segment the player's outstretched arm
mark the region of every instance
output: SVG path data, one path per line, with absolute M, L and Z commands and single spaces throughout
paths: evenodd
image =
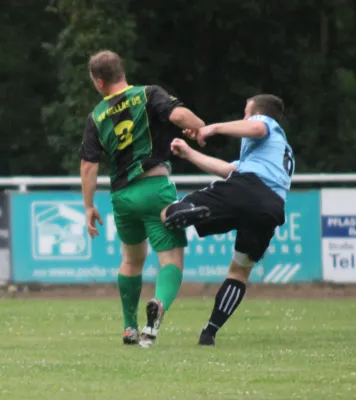
M 206 126 L 198 130 L 197 139 L 200 145 L 204 146 L 207 138 L 216 134 L 221 134 L 235 137 L 240 138 L 244 137 L 257 139 L 262 138 L 267 135 L 268 131 L 265 123 L 260 121 L 252 120 L 240 120 L 223 123 L 218 123 Z
M 175 124 L 177 126 L 182 129 L 188 129 L 197 130 L 205 126 L 205 123 L 190 110 L 184 107 L 176 107 L 172 112 L 169 118 L 171 122 Z
M 185 159 L 198 167 L 198 168 L 207 173 L 217 175 L 225 179 L 227 178 L 232 171 L 236 171 L 237 169 L 235 165 L 216 158 L 205 155 L 191 148 L 184 140 L 180 139 L 174 139 L 171 145 L 171 149 L 174 154 L 180 157 Z
M 205 126 L 205 123 L 190 110 L 179 100 L 175 97 L 169 95 L 162 87 L 155 85 L 146 87 L 145 91 L 148 102 L 148 106 L 149 112 L 151 112 L 158 117 L 158 119 L 164 122 L 169 121 L 182 129 L 190 129 L 197 130 L 200 128 Z
M 218 134 L 224 134 L 238 137 L 261 138 L 267 135 L 267 129 L 265 123 L 260 121 L 252 120 L 239 120 L 237 121 L 233 121 L 224 123 L 220 123 L 215 125 L 215 132 Z

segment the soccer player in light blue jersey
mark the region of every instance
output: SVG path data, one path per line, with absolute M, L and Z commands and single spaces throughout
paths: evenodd
M 214 345 L 216 333 L 230 317 L 241 302 L 246 292 L 246 285 L 253 266 L 262 258 L 274 234 L 275 228 L 284 224 L 285 220 L 284 206 L 295 166 L 293 152 L 279 123 L 283 115 L 284 109 L 283 101 L 274 95 L 261 94 L 247 100 L 244 120 L 209 125 L 196 131 L 187 130 L 183 133 L 195 140 L 203 147 L 209 137 L 218 134 L 223 134 L 242 139 L 241 143 L 240 160 L 230 163 L 205 155 L 189 147 L 184 140 L 176 139 L 171 144 L 172 152 L 194 164 L 205 172 L 222 176 L 225 180 L 213 182 L 208 188 L 191 193 L 180 201 L 172 204 L 162 211 L 162 219 L 168 228 L 176 229 L 194 225 L 200 237 L 237 230 L 235 249 L 226 280 L 222 284 L 216 296 L 213 310 L 208 323 L 201 333 L 199 345 Z

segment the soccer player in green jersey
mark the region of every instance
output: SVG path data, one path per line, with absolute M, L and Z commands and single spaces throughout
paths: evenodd
M 93 202 L 101 153 L 105 151 L 110 164 L 111 196 L 116 227 L 122 243 L 122 258 L 118 278 L 118 284 L 122 303 L 124 319 L 124 331 L 123 340 L 125 344 L 139 344 L 143 347 L 150 347 L 156 338 L 163 315 L 168 310 L 178 293 L 182 280 L 184 246 L 188 245 L 183 230 L 173 231 L 166 229 L 160 219 L 160 213 L 167 206 L 176 200 L 176 188 L 169 178 L 170 144 L 173 138 L 170 129 L 172 123 L 182 129 L 188 128 L 198 129 L 204 126 L 204 122 L 188 109 L 177 99 L 158 86 L 131 86 L 127 83 L 122 61 L 118 54 L 108 51 L 102 51 L 92 56 L 89 61 L 89 73 L 95 87 L 104 98 L 88 116 L 80 149 L 82 189 L 89 233 L 92 238 L 98 235 L 96 221 L 102 224 L 101 217 Z M 158 256 L 161 267 L 156 280 L 155 297 L 146 305 L 147 322 L 139 339 L 138 330 L 137 311 L 142 285 L 142 272 L 147 252 L 147 237 Z

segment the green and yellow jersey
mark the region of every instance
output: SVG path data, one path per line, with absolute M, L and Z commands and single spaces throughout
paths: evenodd
M 80 149 L 80 159 L 95 163 L 100 161 L 101 153 L 105 152 L 109 158 L 110 166 L 111 192 L 121 189 L 143 172 L 168 161 L 170 157 L 170 145 L 172 138 L 170 131 L 167 132 L 167 122 L 173 109 L 179 106 L 185 106 L 179 100 L 171 96 L 159 86 L 129 86 L 123 90 L 106 97 L 95 107 L 92 113 L 88 116 Z

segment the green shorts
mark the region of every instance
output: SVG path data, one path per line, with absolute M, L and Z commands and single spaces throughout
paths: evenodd
M 134 181 L 124 188 L 111 194 L 115 222 L 118 234 L 123 244 L 132 245 L 138 244 L 148 238 L 151 245 L 154 251 L 159 252 L 187 246 L 186 236 L 184 230 L 169 230 L 165 228 L 160 218 L 160 214 L 163 209 L 177 199 L 176 188 L 174 183 L 170 181 L 168 176 L 153 176 Z

